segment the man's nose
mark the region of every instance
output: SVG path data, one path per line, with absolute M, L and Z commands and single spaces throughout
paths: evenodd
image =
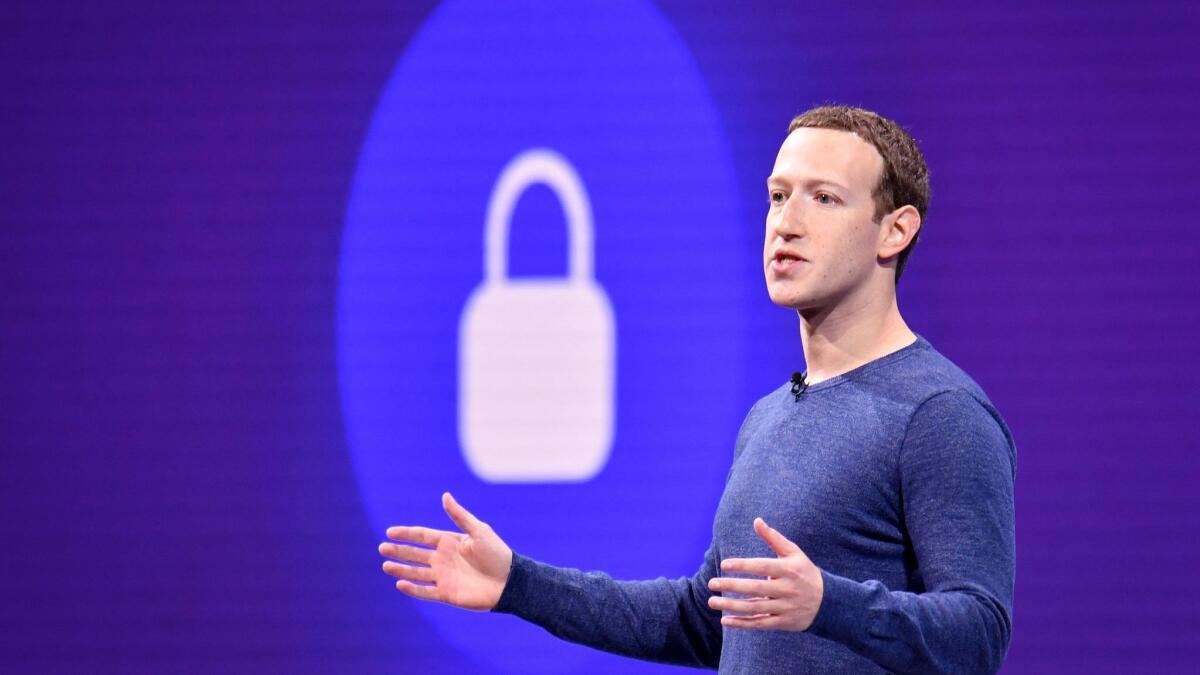
M 773 226 L 773 230 L 777 236 L 786 240 L 803 236 L 805 232 L 805 210 L 800 200 L 790 199 L 784 204 Z

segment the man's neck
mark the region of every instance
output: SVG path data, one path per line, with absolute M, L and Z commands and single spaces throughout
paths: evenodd
M 801 336 L 807 370 L 807 383 L 813 384 L 842 374 L 912 344 L 917 339 L 899 313 L 895 292 L 869 298 L 854 298 L 840 302 L 831 310 L 799 311 Z

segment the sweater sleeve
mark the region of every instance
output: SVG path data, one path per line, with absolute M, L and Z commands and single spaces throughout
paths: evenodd
M 919 593 L 891 591 L 877 580 L 857 581 L 823 571 L 824 597 L 809 632 L 837 641 L 890 670 L 903 673 L 994 673 L 999 669 L 1010 642 L 1015 563 L 1014 505 L 1015 453 L 1010 434 L 998 416 L 965 391 L 949 391 L 928 398 L 912 415 L 899 456 L 901 511 L 916 562 L 912 586 L 925 589 Z
M 698 572 L 693 576 L 670 580 L 663 578 L 645 581 L 618 581 L 605 574 L 550 566 L 515 553 L 508 582 L 494 611 L 512 614 L 542 627 L 557 637 L 613 653 L 652 661 L 716 669 L 719 661 L 722 639 L 719 613 L 708 608 L 708 582 L 717 572 L 716 547 L 710 547 Z

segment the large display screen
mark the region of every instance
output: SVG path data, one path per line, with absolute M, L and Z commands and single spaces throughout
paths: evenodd
M 1200 430 L 1195 337 L 1200 328 L 1200 199 L 1192 181 L 1200 146 L 1200 14 L 1188 3 L 1040 3 L 1035 6 L 599 1 L 555 3 L 417 2 L 273 4 L 18 3 L 5 11 L 0 199 L 0 365 L 4 571 L 0 576 L 0 671 L 147 672 L 645 673 L 675 670 L 572 646 L 518 619 L 419 602 L 396 592 L 376 550 L 389 524 L 449 526 L 439 496 L 449 489 L 522 555 L 630 579 L 691 576 L 702 561 L 741 420 L 754 402 L 804 368 L 796 314 L 770 304 L 761 274 L 767 178 L 791 116 L 823 102 L 865 106 L 903 123 L 920 143 L 930 166 L 933 202 L 898 291 L 907 324 L 981 384 L 1016 438 L 1017 569 L 1012 642 L 1003 673 L 1190 672 L 1200 660 Z

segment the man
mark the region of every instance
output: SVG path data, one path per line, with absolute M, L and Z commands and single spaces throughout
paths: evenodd
M 709 667 L 732 673 L 982 673 L 998 671 L 1009 644 L 1015 560 L 1013 494 L 1015 450 L 1009 429 L 976 383 L 907 327 L 898 310 L 895 289 L 930 201 L 926 164 L 910 135 L 891 121 L 863 109 L 826 105 L 793 119 L 769 179 L 763 267 L 771 300 L 798 312 L 807 371 L 755 403 L 738 433 L 733 463 L 715 519 L 713 540 L 695 577 L 619 582 L 606 575 L 552 567 L 516 554 L 488 527 L 446 494 L 444 508 L 463 533 L 412 527 L 388 528 L 389 540 L 379 548 L 400 592 L 465 608 L 514 613 L 568 640 L 644 659 Z

